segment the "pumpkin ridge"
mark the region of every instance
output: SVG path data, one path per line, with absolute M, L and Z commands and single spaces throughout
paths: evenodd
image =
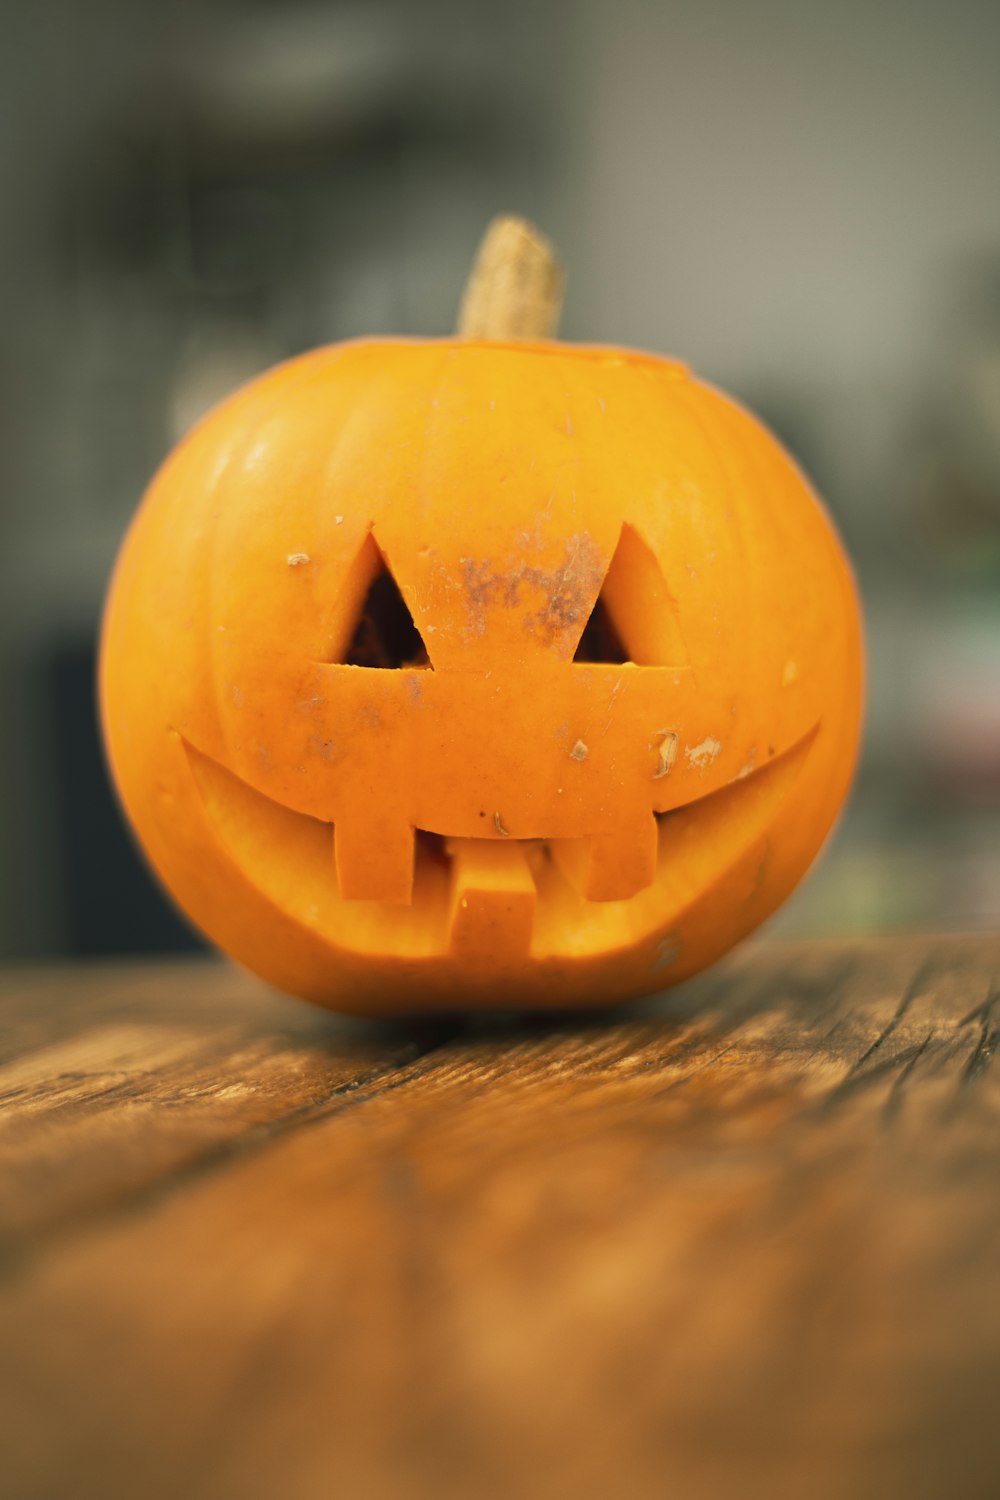
M 220 508 L 210 532 L 210 565 L 206 570 L 208 588 L 204 604 L 206 621 L 219 623 L 216 599 L 227 575 L 220 554 L 228 538 L 223 535 L 226 525 L 239 510 L 227 493 L 237 475 L 245 469 L 248 454 L 256 447 L 266 426 L 285 406 L 292 395 L 298 395 L 328 378 L 330 366 L 335 360 L 322 358 L 299 373 L 302 378 L 276 382 L 278 390 L 269 389 L 275 374 L 290 375 L 296 361 L 290 360 L 258 378 L 262 393 L 268 389 L 270 398 L 265 406 L 251 418 L 232 450 L 238 463 L 229 462 L 221 479 L 226 481 L 222 493 L 214 492 Z M 228 725 L 219 709 L 225 699 L 225 666 L 218 660 L 222 644 L 217 629 L 208 631 L 209 640 L 210 676 L 214 689 L 212 701 L 216 732 L 230 759 L 233 749 Z M 236 398 L 250 394 L 256 382 L 251 382 L 236 393 Z M 327 346 L 316 354 L 325 355 L 336 350 L 338 346 Z M 221 410 L 217 407 L 202 420 L 207 422 Z

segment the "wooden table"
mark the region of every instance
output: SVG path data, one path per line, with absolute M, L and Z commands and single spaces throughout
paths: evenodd
M 0 1061 L 0 1490 L 16 1500 L 175 1497 L 295 1500 L 465 1497 L 991 1497 L 1000 1495 L 1000 1117 L 1000 939 L 984 937 L 842 945 L 757 944 L 684 990 L 610 1018 L 371 1026 L 342 1021 L 271 993 L 223 966 L 204 963 L 7 973 Z

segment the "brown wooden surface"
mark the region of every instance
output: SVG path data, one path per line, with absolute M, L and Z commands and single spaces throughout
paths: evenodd
M 992 1059 L 1000 1027 L 1000 938 L 750 947 L 694 986 L 603 1020 L 367 1028 L 316 1012 L 213 964 L 11 973 L 5 977 L 0 1079 L 0 1492 L 9 1497 L 276 1497 L 650 1496 L 971 1497 L 1000 1495 L 1000 1075 Z

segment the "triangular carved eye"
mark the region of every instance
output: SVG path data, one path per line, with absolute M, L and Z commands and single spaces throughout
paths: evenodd
M 632 526 L 625 523 L 590 617 L 585 626 L 574 656 L 574 662 L 686 667 L 689 656 L 680 629 L 676 602 L 670 593 L 656 557 Z
M 598 598 L 587 622 L 573 658 L 577 663 L 627 663 L 630 658 L 610 614 L 602 593 Z
M 378 553 L 379 568 L 369 586 L 350 644 L 343 659 L 345 664 L 370 668 L 394 669 L 430 666 L 425 645 L 401 592 L 381 553 Z

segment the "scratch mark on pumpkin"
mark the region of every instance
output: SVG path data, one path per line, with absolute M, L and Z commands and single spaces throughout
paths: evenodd
M 569 753 L 570 758 L 577 763 L 582 763 L 588 758 L 589 752 L 589 747 L 581 739 L 577 739 Z
M 657 748 L 658 759 L 657 767 L 653 774 L 653 779 L 660 779 L 666 776 L 675 762 L 679 737 L 677 732 L 667 729 L 655 731 L 661 740 Z
M 504 826 L 500 811 L 494 812 L 494 822 L 497 833 L 504 837 L 509 837 L 509 830 Z
M 708 735 L 699 745 L 692 747 L 686 747 L 685 754 L 691 765 L 701 769 L 707 768 L 715 761 L 722 748 L 721 743 Z
M 760 890 L 768 877 L 773 850 L 771 840 L 766 838 L 761 858 L 754 875 L 752 891 L 748 899 L 752 899 Z
M 296 706 L 307 713 L 314 714 L 318 708 L 325 704 L 326 700 L 324 696 L 318 695 L 314 695 L 299 702 Z
M 296 567 L 308 564 L 311 560 L 310 555 L 304 552 L 294 552 L 287 555 L 287 562 L 289 567 Z
M 547 642 L 570 633 L 581 620 L 586 620 L 605 573 L 606 564 L 593 538 L 588 533 L 580 533 L 569 538 L 565 544 L 564 564 L 551 570 L 523 568 L 522 573 L 524 581 L 542 593 L 545 601 L 540 609 L 526 620 L 526 626 L 533 633 L 539 633 Z
M 310 736 L 309 743 L 320 759 L 328 763 L 332 762 L 335 758 L 336 748 L 333 740 L 324 740 L 319 736 Z
M 601 733 L 602 738 L 606 737 L 611 725 L 615 703 L 624 683 L 624 677 L 620 676 L 616 681 L 609 696 L 608 702 L 607 713 Z
M 755 768 L 757 753 L 756 746 L 751 748 L 746 762 L 733 779 L 736 780 L 744 779 L 752 773 Z
M 487 614 L 494 607 L 514 608 L 520 603 L 525 593 L 533 592 L 541 597 L 541 606 L 525 616 L 524 627 L 530 634 L 538 635 L 547 643 L 569 636 L 579 622 L 586 619 L 606 570 L 606 563 L 592 537 L 580 532 L 565 541 L 563 562 L 552 569 L 529 566 L 520 559 L 498 566 L 490 559 L 459 558 L 468 617 L 467 634 L 477 636 L 485 635 Z
M 476 559 L 465 557 L 459 559 L 468 617 L 468 633 L 478 636 L 485 634 L 487 610 L 496 603 L 509 607 L 516 603 L 519 584 L 519 575 L 496 570 L 491 559 Z
M 649 972 L 656 973 L 673 964 L 681 954 L 681 943 L 674 934 L 668 934 L 658 943 Z

